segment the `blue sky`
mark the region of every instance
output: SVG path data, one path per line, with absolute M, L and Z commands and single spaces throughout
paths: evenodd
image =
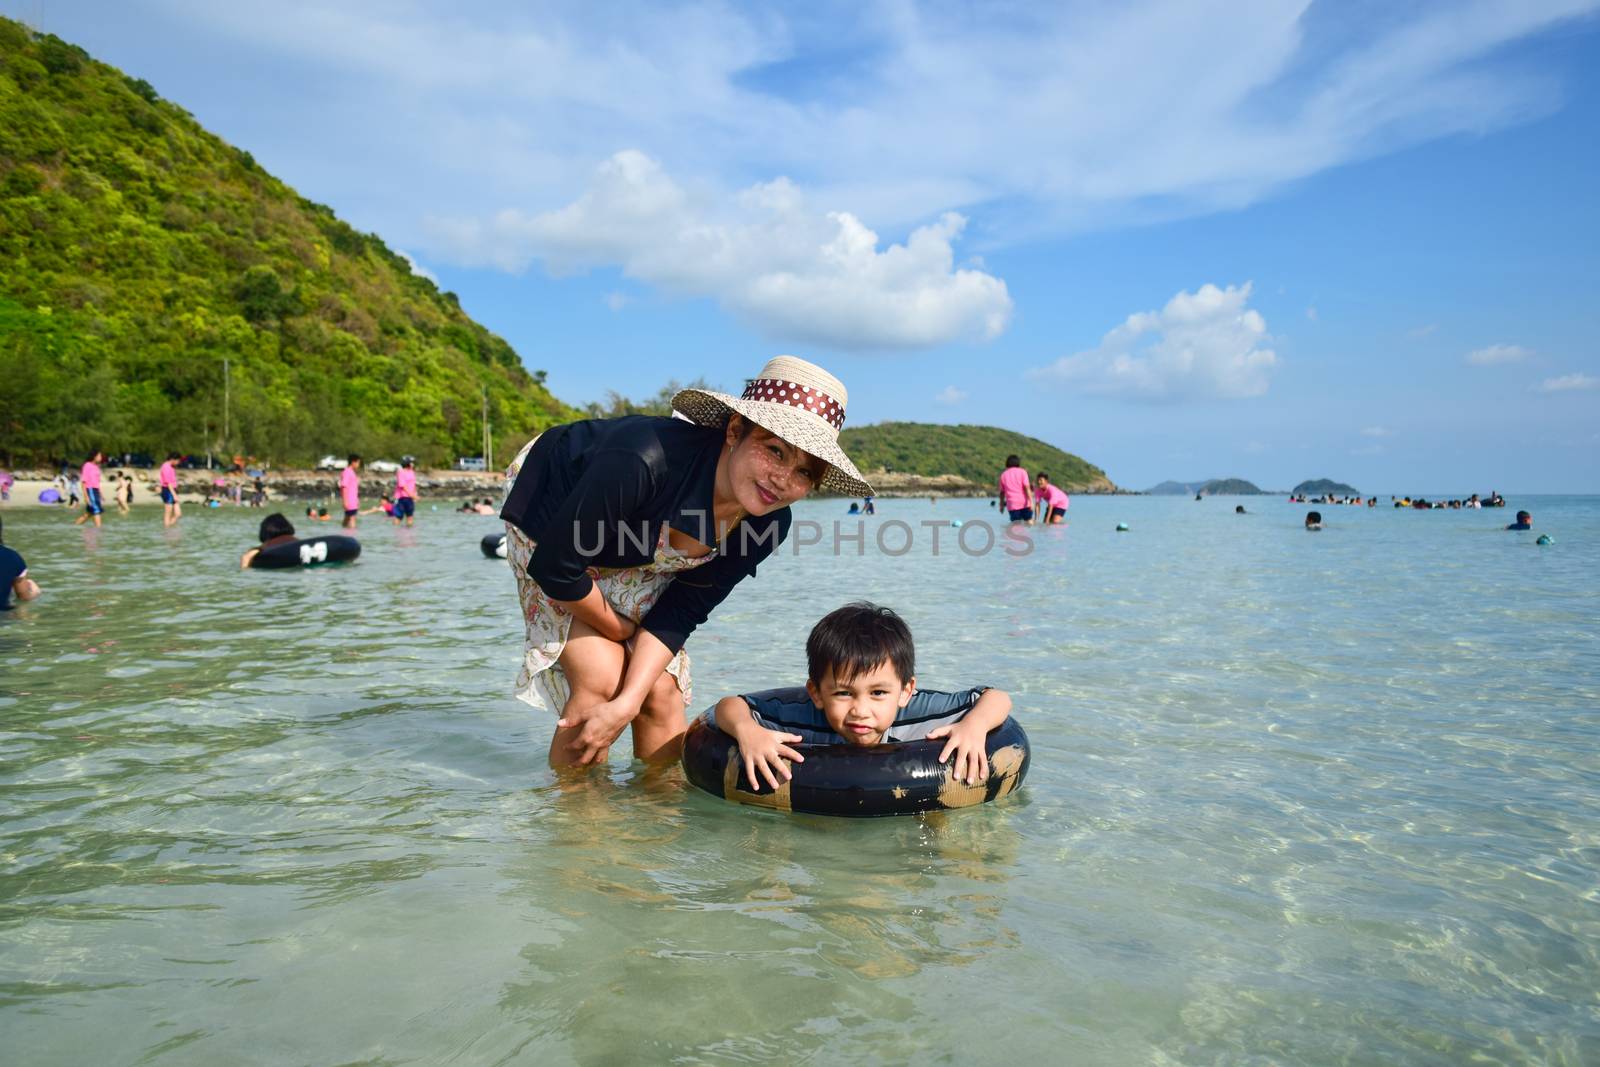
M 0 10 L 66 38 L 151 84 L 296 188 L 409 254 L 573 403 L 699 377 L 734 389 L 769 356 L 787 351 L 823 363 L 849 386 L 851 424 L 900 419 L 1004 425 L 1085 456 L 1131 489 L 1169 478 L 1243 476 L 1271 489 L 1326 475 L 1375 492 L 1600 492 L 1600 197 L 1600 0 L 1421 3 L 1150 2 L 1066 4 L 578 4 L 370 2 L 246 4 L 0 0 Z

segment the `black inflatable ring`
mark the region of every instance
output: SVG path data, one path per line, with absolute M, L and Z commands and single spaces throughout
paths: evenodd
M 485 535 L 480 542 L 480 549 L 485 557 L 503 559 L 507 558 L 506 534 L 502 532 Z
M 865 746 L 847 744 L 798 746 L 806 761 L 789 765 L 793 776 L 775 791 L 764 783 L 752 792 L 734 740 L 700 717 L 691 723 L 685 736 L 682 762 L 688 780 L 702 790 L 734 802 L 778 810 L 850 817 L 890 816 L 966 807 L 1008 796 L 1023 783 L 1031 755 L 1027 736 L 1015 719 L 1010 717 L 988 735 L 986 748 L 991 768 L 988 780 L 970 785 L 953 778 L 953 760 L 942 765 L 937 761 L 945 739 Z
M 250 563 L 252 568 L 277 569 L 349 562 L 355 560 L 361 553 L 360 543 L 352 537 L 341 535 L 325 535 L 285 542 L 261 549 Z

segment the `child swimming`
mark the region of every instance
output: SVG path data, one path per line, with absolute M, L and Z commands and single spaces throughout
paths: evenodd
M 804 762 L 804 756 L 791 745 L 848 743 L 862 746 L 922 739 L 948 739 L 938 759 L 942 764 L 952 757 L 955 779 L 973 784 L 989 778 L 985 736 L 1005 721 L 1012 707 L 1008 693 L 985 686 L 949 693 L 917 689 L 914 674 L 914 648 L 909 628 L 892 609 L 858 601 L 836 610 L 818 622 L 807 639 L 808 681 L 804 688 L 792 687 L 723 698 L 715 707 L 710 721 L 736 741 L 751 788 L 759 788 L 758 772 L 773 789 L 792 776 L 787 762 Z

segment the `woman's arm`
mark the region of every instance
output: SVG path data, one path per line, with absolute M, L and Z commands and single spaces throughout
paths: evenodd
M 581 599 L 575 601 L 551 600 L 567 609 L 572 615 L 592 628 L 599 634 L 613 641 L 622 642 L 633 636 L 637 626 L 630 620 L 618 615 L 606 600 L 598 585 L 592 585 Z

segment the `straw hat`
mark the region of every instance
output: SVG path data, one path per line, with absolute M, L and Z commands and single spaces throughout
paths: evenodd
M 724 427 L 731 412 L 737 413 L 793 445 L 826 462 L 830 467 L 819 488 L 853 496 L 870 496 L 874 491 L 838 445 L 838 433 L 844 422 L 847 393 L 842 383 L 818 366 L 792 356 L 778 356 L 767 363 L 756 378 L 749 379 L 741 397 L 700 389 L 682 389 L 671 398 L 672 408 L 701 426 Z

